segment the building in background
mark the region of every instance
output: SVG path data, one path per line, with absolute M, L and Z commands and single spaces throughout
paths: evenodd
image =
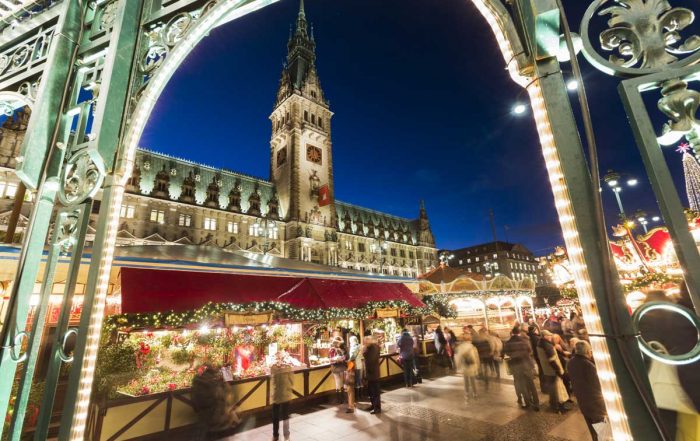
M 535 257 L 525 246 L 501 241 L 495 241 L 454 250 L 446 250 L 441 253 L 451 267 L 462 268 L 468 272 L 480 274 L 486 277 L 494 277 L 500 275 L 504 275 L 511 279 L 518 281 L 526 279 L 533 279 L 537 285 L 545 284 L 544 271 Z
M 334 193 L 331 130 L 332 111 L 322 88 L 316 68 L 315 39 L 309 28 L 302 3 L 296 22 L 296 29 L 289 37 L 287 61 L 282 71 L 271 115 L 271 136 L 269 146 L 270 179 L 257 178 L 238 172 L 208 166 L 145 149 L 138 150 L 121 209 L 118 245 L 194 245 L 213 246 L 232 251 L 246 251 L 381 274 L 414 278 L 437 265 L 437 252 L 425 205 L 421 202 L 416 220 L 400 217 L 335 200 Z M 19 182 L 13 172 L 26 125 L 27 113 L 20 112 L 5 122 L 0 130 L 0 230 L 6 230 Z M 25 204 L 18 222 L 18 232 L 25 226 L 32 204 Z M 92 212 L 97 214 L 98 200 Z

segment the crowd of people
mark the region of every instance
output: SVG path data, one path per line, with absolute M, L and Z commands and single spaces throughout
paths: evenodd
M 607 419 L 601 390 L 583 322 L 574 312 L 567 318 L 554 315 L 542 320 L 531 320 L 525 324 L 516 323 L 506 341 L 482 326 L 478 331 L 471 325 L 464 327 L 459 338 L 451 329 L 438 326 L 434 333 L 435 361 L 447 369 L 461 373 L 464 380 L 464 396 L 467 403 L 478 399 L 481 393 L 488 393 L 490 382 L 500 380 L 504 364 L 507 371 L 513 378 L 517 402 L 521 408 L 540 412 L 540 394 L 548 395 L 549 410 L 561 414 L 573 408 L 574 396 L 588 426 L 593 440 L 597 441 L 596 426 Z M 361 344 L 357 336 L 350 334 L 347 346 L 342 336 L 335 337 L 329 352 L 331 374 L 334 378 L 336 403 L 345 405 L 345 412 L 354 414 L 361 391 L 366 390 L 371 405 L 366 410 L 372 414 L 381 414 L 380 365 L 380 347 L 372 336 L 365 336 Z M 290 367 L 276 364 L 271 371 L 271 394 L 273 425 L 273 441 L 279 440 L 279 424 L 283 421 L 283 435 L 288 438 L 288 416 L 287 403 L 293 399 Z M 422 381 L 418 364 L 419 347 L 417 337 L 404 328 L 396 342 L 403 373 L 404 387 L 411 388 Z
M 547 394 L 549 410 L 562 414 L 574 408 L 574 396 L 594 441 L 598 439 L 597 433 L 606 423 L 606 411 L 602 393 L 583 320 L 574 312 L 568 317 L 553 315 L 539 320 L 530 319 L 529 323 L 516 323 L 505 341 L 484 327 L 478 330 L 470 325 L 464 328 L 461 336 L 458 340 L 451 330 L 438 328 L 435 333 L 435 344 L 438 357 L 447 358 L 446 365 L 462 373 L 464 384 L 464 395 L 467 402 L 478 399 L 480 393 L 477 380 L 483 381 L 483 392 L 488 394 L 490 379 L 500 379 L 502 361 L 513 378 L 517 402 L 521 408 L 540 412 L 540 394 Z

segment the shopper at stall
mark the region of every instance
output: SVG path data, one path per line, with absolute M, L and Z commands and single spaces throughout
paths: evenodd
M 270 401 L 272 405 L 273 437 L 273 441 L 279 440 L 279 422 L 283 421 L 283 434 L 285 441 L 290 437 L 288 403 L 294 399 L 293 391 L 293 383 L 292 366 L 284 361 L 284 352 L 280 351 L 276 355 L 275 363 L 270 366 Z
M 443 332 L 441 326 L 437 326 L 434 333 L 434 342 L 437 356 L 440 357 L 444 356 L 446 349 L 447 341 Z
M 376 414 L 381 413 L 381 403 L 379 379 L 380 379 L 380 349 L 372 336 L 365 336 L 365 346 L 363 352 L 365 378 L 367 382 L 368 393 L 371 405 L 369 410 L 371 414 Z
M 550 331 L 544 330 L 537 346 L 537 350 L 548 391 L 550 408 L 553 412 L 562 413 L 567 410 L 562 404 L 569 398 L 561 378 L 564 374 L 564 370 L 561 364 L 557 353 L 552 343 L 553 335 Z
M 345 413 L 353 413 L 355 410 L 357 379 L 357 360 L 360 353 L 360 346 L 358 338 L 354 335 L 351 335 L 349 339 L 350 345 L 348 355 L 347 370 L 345 376 L 345 385 L 348 397 L 348 406 Z
M 337 336 L 333 339 L 329 354 L 329 358 L 331 365 L 330 369 L 335 382 L 337 400 L 340 405 L 343 401 L 343 392 L 345 381 L 345 376 L 347 369 L 347 354 L 345 344 L 341 336 Z
M 420 353 L 421 353 L 420 348 L 419 337 L 417 331 L 414 329 L 412 337 L 413 341 L 413 348 L 414 352 L 413 363 L 413 371 L 415 383 L 420 384 L 422 383 L 422 375 L 420 371 L 419 364 L 418 362 Z
M 466 401 L 477 398 L 476 385 L 476 377 L 479 373 L 480 359 L 478 352 L 472 341 L 472 336 L 469 332 L 462 335 L 463 342 L 457 347 L 457 352 L 455 355 L 455 361 L 458 369 L 462 372 L 464 384 L 465 398 Z
M 414 341 L 407 329 L 404 328 L 397 342 L 399 352 L 399 356 L 403 370 L 404 376 L 404 383 L 407 388 L 413 387 L 414 383 L 414 377 L 413 373 L 415 353 L 414 352 Z
M 457 343 L 457 338 L 454 332 L 450 328 L 444 327 L 444 334 L 447 341 L 446 350 L 449 360 L 451 369 L 455 370 L 455 365 L 454 360 L 455 350 Z
M 590 345 L 587 341 L 579 340 L 574 347 L 574 354 L 568 364 L 566 369 L 570 376 L 572 383 L 574 394 L 576 396 L 579 407 L 588 427 L 593 441 L 598 441 L 598 437 L 593 425 L 605 421 L 606 415 L 606 409 L 596 368 L 592 360 L 592 350 Z
M 530 407 L 536 411 L 539 411 L 539 399 L 534 382 L 535 369 L 535 365 L 529 341 L 522 338 L 520 326 L 515 326 L 511 333 L 511 338 L 504 344 L 504 353 L 508 358 L 508 366 L 514 378 L 514 382 L 518 403 L 524 408 Z

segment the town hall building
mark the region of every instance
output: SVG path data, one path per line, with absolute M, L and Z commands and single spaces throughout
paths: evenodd
M 294 31 L 287 44 L 288 53 L 278 86 L 271 115 L 270 174 L 267 180 L 228 170 L 216 168 L 145 149 L 138 150 L 132 175 L 128 182 L 120 215 L 119 245 L 153 245 L 157 244 L 213 246 L 232 251 L 241 250 L 375 273 L 415 278 L 437 264 L 437 251 L 424 204 L 420 203 L 417 219 L 407 219 L 335 200 L 331 135 L 332 112 L 321 85 L 316 67 L 315 40 L 309 29 L 302 0 Z M 0 228 L 5 229 L 18 181 L 12 172 L 24 129 L 22 113 L 6 121 L 0 133 Z

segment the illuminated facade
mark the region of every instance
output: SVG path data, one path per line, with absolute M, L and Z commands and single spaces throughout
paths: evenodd
M 437 261 L 437 251 L 424 204 L 420 204 L 418 219 L 407 219 L 335 200 L 331 140 L 331 112 L 316 70 L 314 36 L 309 32 L 303 5 L 297 18 L 296 29 L 289 39 L 287 63 L 283 69 L 271 115 L 270 178 L 264 179 L 196 163 L 145 149 L 138 149 L 121 206 L 117 245 L 186 244 L 213 246 L 232 251 L 242 250 L 279 256 L 326 265 L 413 278 L 435 266 Z M 6 229 L 18 180 L 12 173 L 26 125 L 27 114 L 18 112 L 14 119 L 7 120 L 0 131 L 0 229 Z M 26 203 L 19 221 L 19 229 L 25 226 L 31 205 Z M 88 240 L 95 234 L 92 220 Z

